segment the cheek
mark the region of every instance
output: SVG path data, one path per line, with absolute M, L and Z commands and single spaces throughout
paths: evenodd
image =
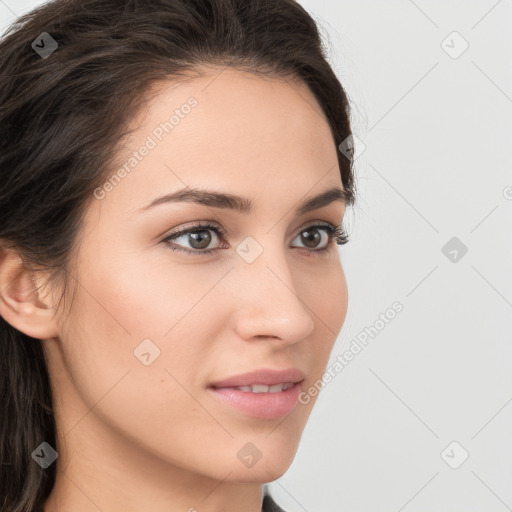
M 345 321 L 348 308 L 348 288 L 341 262 L 331 266 L 326 274 L 319 276 L 317 280 L 308 280 L 308 290 L 304 290 L 304 296 L 309 298 L 303 299 L 315 322 L 315 334 L 309 347 L 311 361 L 316 361 L 315 372 L 317 377 L 322 374 L 326 366 L 333 347 L 339 335 Z
M 339 260 L 335 260 L 333 264 L 320 273 L 315 276 L 309 276 L 307 280 L 303 277 L 301 282 L 305 283 L 301 289 L 301 299 L 305 301 L 306 309 L 310 311 L 315 321 L 317 332 L 317 337 L 322 338 L 321 333 L 333 343 L 341 330 L 346 317 L 348 306 L 348 293 L 347 284 L 343 268 Z
M 79 288 L 69 320 L 71 328 L 67 336 L 72 343 L 67 346 L 69 357 L 76 361 L 75 370 L 80 374 L 84 368 L 94 368 L 96 378 L 92 385 L 102 389 L 117 377 L 121 376 L 126 368 L 159 368 L 166 379 L 170 378 L 165 368 L 178 377 L 183 376 L 190 382 L 199 373 L 190 370 L 198 368 L 210 349 L 213 332 L 217 332 L 222 321 L 219 311 L 222 307 L 220 299 L 213 289 L 226 272 L 225 268 L 195 265 L 173 265 L 165 258 L 156 258 L 148 262 L 139 254 L 118 250 L 115 255 L 100 251 L 94 261 L 84 258 L 84 262 L 91 261 L 89 265 L 82 265 L 79 280 L 86 285 Z M 122 264 L 113 265 L 112 261 L 122 261 Z M 144 360 L 151 363 L 145 367 Z
M 112 330 L 112 320 L 117 324 L 116 328 L 124 337 L 129 336 L 134 340 L 154 337 L 159 338 L 172 335 L 172 331 L 176 325 L 186 325 L 189 312 L 198 307 L 204 310 L 201 305 L 202 299 L 222 276 L 223 270 L 217 270 L 211 266 L 173 264 L 169 256 L 163 251 L 152 250 L 154 257 L 127 250 L 124 254 L 121 248 L 109 258 L 107 254 L 102 258 L 95 261 L 93 267 L 82 273 L 88 276 L 93 301 L 88 301 L 95 314 L 105 319 L 107 323 L 97 327 L 106 331 Z M 123 263 L 112 266 L 111 261 L 120 261 Z M 99 308 L 95 302 L 103 307 Z
M 348 308 L 348 288 L 346 279 L 343 268 L 340 261 L 339 268 L 333 273 L 332 286 L 331 296 L 325 300 L 330 302 L 330 314 L 332 318 L 332 330 L 338 335 L 341 330 L 345 320 Z
M 201 372 L 207 362 L 207 351 L 211 341 L 212 315 L 219 302 L 219 297 L 208 293 L 220 277 L 211 272 L 191 281 L 192 266 L 188 272 L 165 272 L 150 266 L 142 268 L 140 264 L 130 268 L 125 259 L 122 268 L 117 267 L 115 272 L 109 271 L 104 259 L 98 257 L 93 268 L 83 268 L 81 276 L 87 276 L 86 291 L 83 285 L 78 289 L 63 340 L 65 348 L 65 363 L 83 411 L 77 411 L 69 426 L 77 422 L 84 429 L 90 428 L 93 418 L 98 418 L 122 439 L 129 438 L 150 452 L 165 452 L 182 463 L 190 458 L 191 447 L 187 439 L 190 434 L 190 425 L 195 425 L 205 436 L 217 434 L 218 426 L 199 404 L 191 397 L 189 390 L 196 391 L 201 387 L 204 376 Z M 149 353 L 150 364 L 144 365 L 144 353 Z M 143 351 L 138 349 L 143 339 L 146 344 Z M 197 463 L 201 462 L 199 453 Z

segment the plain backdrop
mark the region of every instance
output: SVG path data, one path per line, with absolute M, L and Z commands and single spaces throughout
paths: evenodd
M 351 241 L 339 248 L 349 286 L 349 309 L 346 321 L 334 348 L 330 364 L 366 335 L 366 343 L 321 391 L 304 434 L 296 457 L 288 472 L 269 486 L 276 500 L 287 512 L 335 511 L 340 512 L 503 512 L 512 508 L 512 65 L 512 1 L 299 0 L 321 26 L 329 58 L 350 99 L 356 147 L 355 162 L 359 194 L 357 205 L 346 214 Z M 42 1 L 0 0 L 1 29 Z M 380 316 L 398 301 L 404 309 L 384 325 Z

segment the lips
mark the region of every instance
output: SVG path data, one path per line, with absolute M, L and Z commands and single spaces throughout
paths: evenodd
M 305 376 L 300 370 L 293 368 L 282 370 L 277 370 L 265 368 L 261 368 L 254 371 L 229 377 L 209 385 L 207 391 L 215 399 L 245 415 L 250 417 L 269 420 L 278 418 L 288 414 L 296 408 L 299 394 L 302 390 L 302 382 Z
M 212 383 L 209 387 L 218 388 L 232 388 L 239 389 L 243 391 L 251 391 L 256 393 L 271 392 L 277 392 L 285 390 L 304 379 L 304 374 L 299 370 L 295 368 L 291 368 L 282 370 L 277 370 L 265 368 L 261 368 L 250 372 L 229 377 Z

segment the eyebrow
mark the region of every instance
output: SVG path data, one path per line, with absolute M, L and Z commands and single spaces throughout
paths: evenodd
M 185 188 L 158 198 L 157 198 L 145 207 L 139 209 L 139 211 L 145 211 L 162 204 L 182 202 L 192 202 L 215 208 L 231 209 L 247 215 L 253 211 L 253 204 L 251 200 L 237 195 L 208 190 Z M 317 195 L 304 199 L 299 203 L 296 209 L 296 215 L 302 215 L 310 211 L 318 209 L 328 205 L 333 202 L 339 201 L 345 204 L 350 201 L 350 194 L 346 191 L 337 187 L 332 187 Z

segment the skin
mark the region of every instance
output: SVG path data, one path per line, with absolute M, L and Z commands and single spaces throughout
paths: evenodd
M 212 382 L 258 368 L 298 368 L 305 374 L 304 391 L 321 377 L 346 315 L 349 295 L 337 245 L 333 243 L 325 254 L 310 253 L 299 235 L 316 221 L 340 225 L 346 207 L 340 200 L 300 216 L 295 215 L 296 204 L 333 186 L 342 189 L 336 146 L 320 106 L 306 85 L 297 81 L 263 78 L 234 69 L 205 68 L 203 74 L 181 84 L 163 83 L 134 122 L 137 128 L 125 147 L 127 156 L 142 145 L 155 127 L 192 95 L 199 103 L 148 156 L 101 200 L 93 198 L 86 210 L 83 227 L 76 242 L 77 258 L 69 273 L 79 282 L 74 300 L 66 314 L 56 307 L 59 290 L 47 288 L 39 275 L 29 273 L 14 252 L 0 259 L 0 313 L 16 328 L 42 340 L 52 381 L 58 434 L 57 482 L 45 506 L 45 512 L 61 510 L 120 512 L 150 511 L 251 512 L 261 511 L 261 484 L 279 478 L 291 464 L 316 397 L 298 406 L 284 418 L 266 419 L 252 418 L 212 398 L 205 388 Z M 247 197 L 253 202 L 253 213 L 249 214 L 192 203 L 167 203 L 142 212 L 138 211 L 156 198 L 187 186 L 206 188 Z M 161 241 L 173 231 L 195 221 L 212 221 L 226 230 L 226 237 L 211 232 L 210 248 L 225 246 L 212 255 L 192 255 L 173 251 Z M 250 265 L 237 254 L 236 247 L 251 235 L 264 250 Z M 160 355 L 147 367 L 134 354 L 134 350 L 147 337 L 160 349 Z M 237 451 L 251 441 L 263 457 L 249 469 L 237 458 Z M 173 241 L 177 246 L 194 250 L 187 235 Z

